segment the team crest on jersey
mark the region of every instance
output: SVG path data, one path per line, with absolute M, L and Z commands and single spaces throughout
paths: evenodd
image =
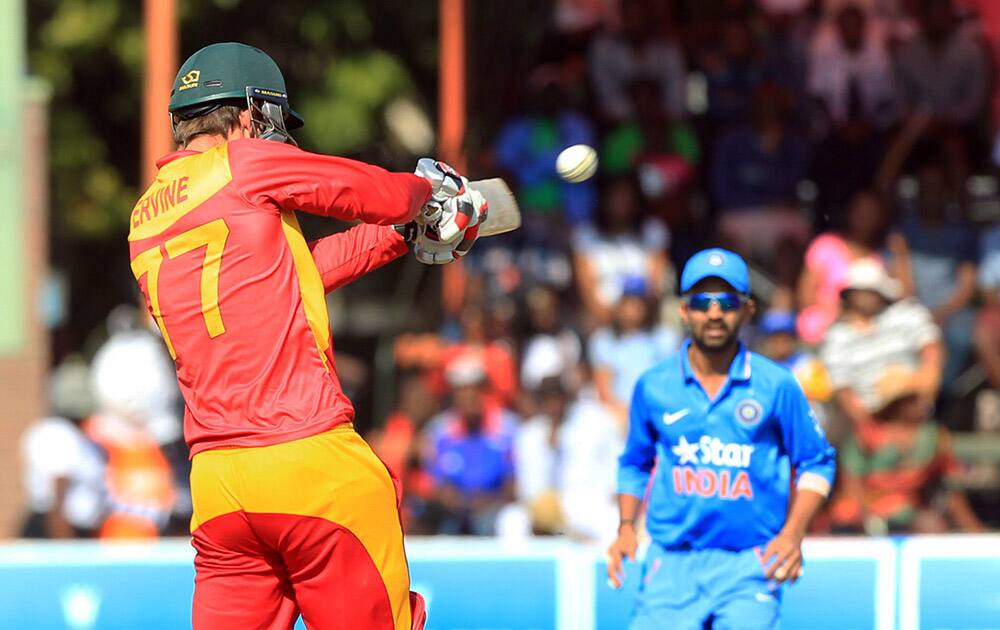
M 740 423 L 746 426 L 751 426 L 759 422 L 763 416 L 763 407 L 759 402 L 753 399 L 745 399 L 738 403 L 735 409 L 735 417 Z

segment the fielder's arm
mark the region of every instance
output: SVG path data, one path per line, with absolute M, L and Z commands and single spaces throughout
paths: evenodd
M 802 566 L 801 544 L 807 532 L 809 524 L 828 497 L 834 478 L 836 463 L 836 452 L 828 442 L 810 407 L 801 388 L 789 373 L 786 379 L 780 384 L 774 412 L 781 425 L 783 446 L 796 473 L 796 484 L 791 506 L 782 529 L 768 544 L 763 553 L 762 561 L 768 579 L 796 581 L 801 574 Z
M 637 540 L 635 525 L 655 462 L 657 433 L 651 421 L 646 402 L 644 378 L 640 378 L 634 390 L 629 413 L 629 428 L 625 448 L 619 459 L 618 478 L 618 499 L 621 519 L 617 538 L 608 551 L 608 575 L 610 585 L 619 589 L 624 581 L 623 558 L 635 559 Z

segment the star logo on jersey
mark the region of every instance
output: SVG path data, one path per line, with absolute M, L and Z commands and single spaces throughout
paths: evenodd
M 700 462 L 697 454 L 700 446 L 697 442 L 689 443 L 684 436 L 681 436 L 677 445 L 670 450 L 679 458 L 678 465 L 691 464 L 696 464 Z

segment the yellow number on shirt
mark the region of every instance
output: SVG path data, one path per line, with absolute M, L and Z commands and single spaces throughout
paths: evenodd
M 219 279 L 223 252 L 229 233 L 228 227 L 223 219 L 218 219 L 186 231 L 170 239 L 164 244 L 168 258 L 173 259 L 205 246 L 204 259 L 202 263 L 200 289 L 202 313 L 209 336 L 214 338 L 224 333 L 225 328 L 219 307 Z M 159 269 L 164 261 L 158 245 L 139 254 L 132 263 L 132 269 L 137 281 L 144 273 L 148 273 L 147 284 L 152 310 L 155 318 L 172 357 L 177 358 L 175 353 L 160 312 L 157 286 Z
M 218 219 L 187 231 L 167 241 L 165 245 L 168 256 L 172 259 L 205 246 L 205 256 L 202 264 L 201 281 L 201 301 L 203 317 L 210 337 L 214 338 L 224 333 L 225 329 L 218 304 L 219 280 L 222 256 L 229 231 L 224 219 Z
M 158 245 L 141 253 L 130 263 L 134 275 L 138 281 L 142 275 L 148 273 L 147 282 L 147 289 L 152 313 L 172 357 L 177 358 L 163 321 L 160 309 L 158 291 L 158 277 L 163 258 Z

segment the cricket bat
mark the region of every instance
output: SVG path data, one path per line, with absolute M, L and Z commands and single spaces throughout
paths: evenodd
M 486 222 L 480 228 L 479 237 L 498 235 L 512 231 L 520 227 L 521 223 L 521 216 L 518 204 L 512 192 L 503 179 L 499 178 L 470 181 L 469 186 L 483 195 L 489 206 Z

